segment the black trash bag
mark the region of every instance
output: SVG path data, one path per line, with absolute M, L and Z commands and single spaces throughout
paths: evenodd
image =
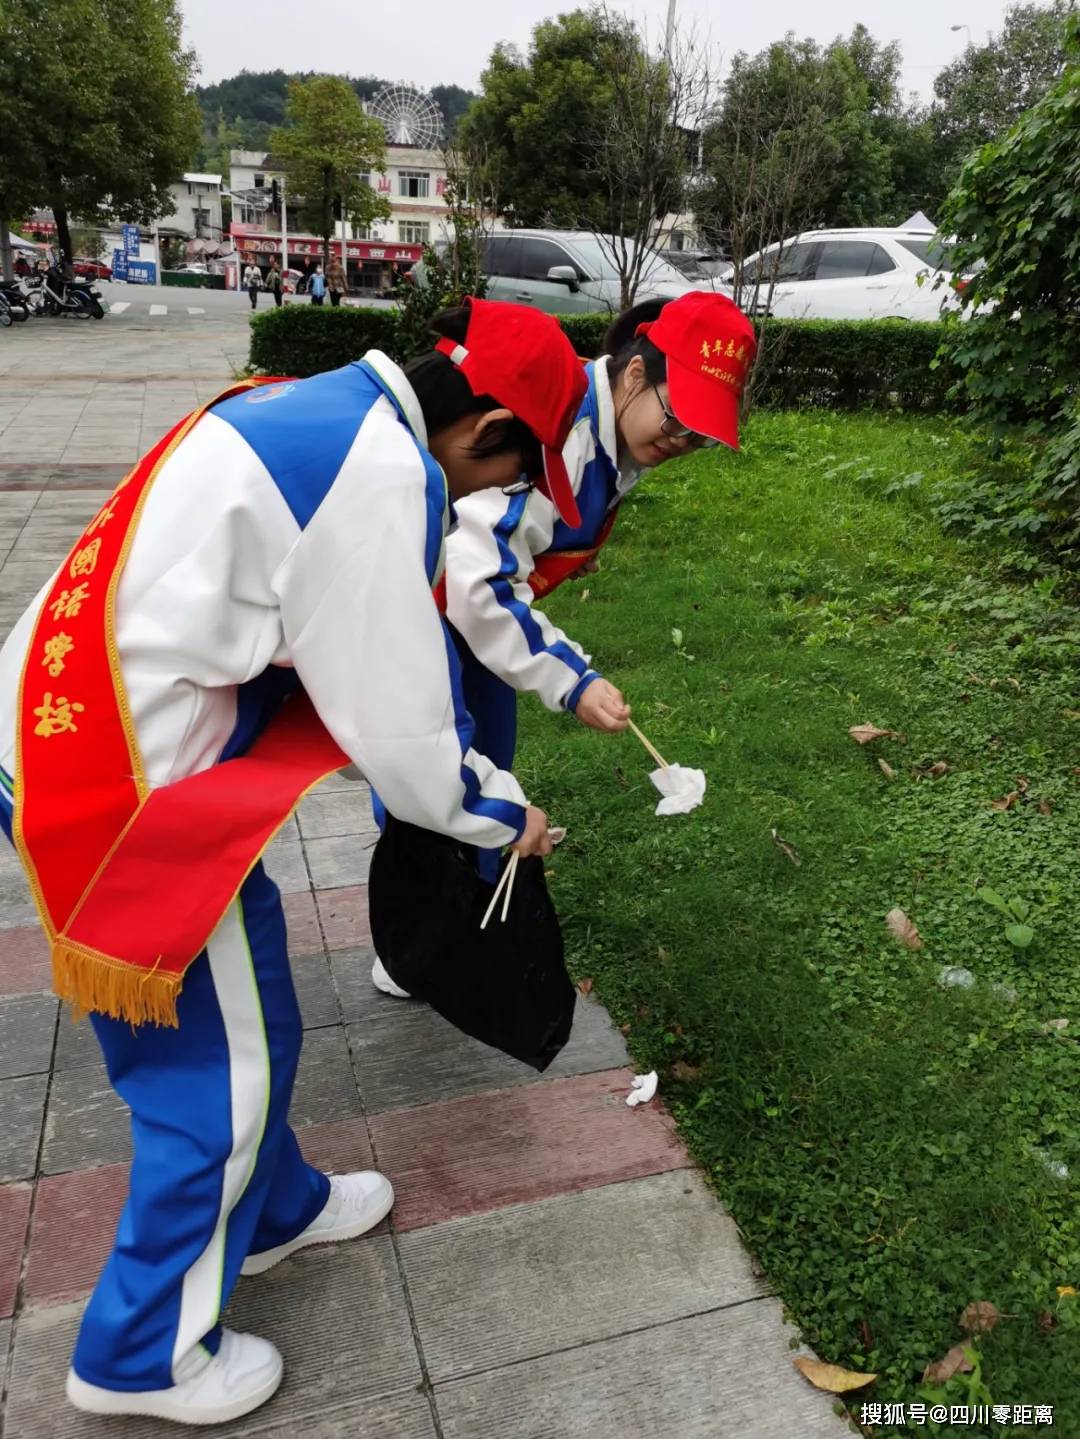
M 506 922 L 501 922 L 502 896 L 484 931 L 479 926 L 495 890 L 477 874 L 473 851 L 467 845 L 389 816 L 374 852 L 368 881 L 371 928 L 375 950 L 393 980 L 465 1033 L 543 1072 L 570 1038 L 576 995 L 566 970 L 560 925 L 545 884 L 543 860 L 536 857 L 519 860 Z

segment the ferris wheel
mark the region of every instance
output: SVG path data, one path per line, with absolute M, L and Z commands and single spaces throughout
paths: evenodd
M 368 112 L 383 124 L 388 143 L 430 149 L 438 143 L 443 130 L 443 117 L 437 105 L 430 95 L 403 83 L 384 85 L 367 104 Z

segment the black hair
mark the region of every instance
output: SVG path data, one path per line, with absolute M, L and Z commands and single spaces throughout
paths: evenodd
M 609 356 L 608 365 L 609 380 L 613 383 L 624 373 L 632 359 L 640 355 L 644 362 L 646 379 L 649 384 L 658 385 L 667 379 L 667 358 L 646 336 L 637 336 L 637 329 L 641 324 L 655 322 L 667 301 L 660 299 L 650 299 L 638 303 L 618 316 L 607 331 L 603 344 L 603 352 Z
M 405 366 L 404 372 L 417 397 L 430 438 L 468 415 L 486 413 L 505 406 L 489 394 L 475 395 L 465 377 L 449 357 L 438 351 L 430 351 L 415 358 Z M 538 439 L 522 420 L 515 418 L 488 426 L 477 444 L 470 449 L 470 457 L 480 459 L 517 451 L 522 455 L 523 473 L 533 478 L 543 472 L 542 448 Z M 429 327 L 434 334 L 464 344 L 469 319 L 469 308 L 463 305 L 441 311 L 432 318 Z

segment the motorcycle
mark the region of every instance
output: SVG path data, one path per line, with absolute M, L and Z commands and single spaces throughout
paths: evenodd
M 15 322 L 25 322 L 29 316 L 25 298 L 18 282 L 0 282 L 0 326 L 9 327 Z
M 68 278 L 55 266 L 42 276 L 40 285 L 45 313 L 53 315 L 68 313 L 102 319 L 105 312 L 100 302 L 100 293 L 89 280 L 78 278 Z

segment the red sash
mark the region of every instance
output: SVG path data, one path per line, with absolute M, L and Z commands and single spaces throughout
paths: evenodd
M 288 702 L 247 754 L 153 791 L 147 787 L 120 666 L 115 631 L 115 596 L 146 497 L 163 464 L 210 405 L 185 418 L 137 464 L 90 523 L 67 557 L 39 613 L 21 677 L 13 833 L 52 952 L 54 989 L 77 1007 L 138 1023 L 177 1024 L 176 1004 L 185 971 L 202 949 L 260 855 L 307 789 L 348 762 L 303 694 Z M 233 386 L 211 404 L 255 386 L 276 381 L 255 379 Z
M 616 507 L 609 512 L 592 547 L 586 549 L 561 551 L 549 551 L 537 557 L 534 568 L 528 580 L 535 597 L 539 598 L 549 593 L 577 572 L 587 563 L 593 560 L 610 536 L 618 512 Z

